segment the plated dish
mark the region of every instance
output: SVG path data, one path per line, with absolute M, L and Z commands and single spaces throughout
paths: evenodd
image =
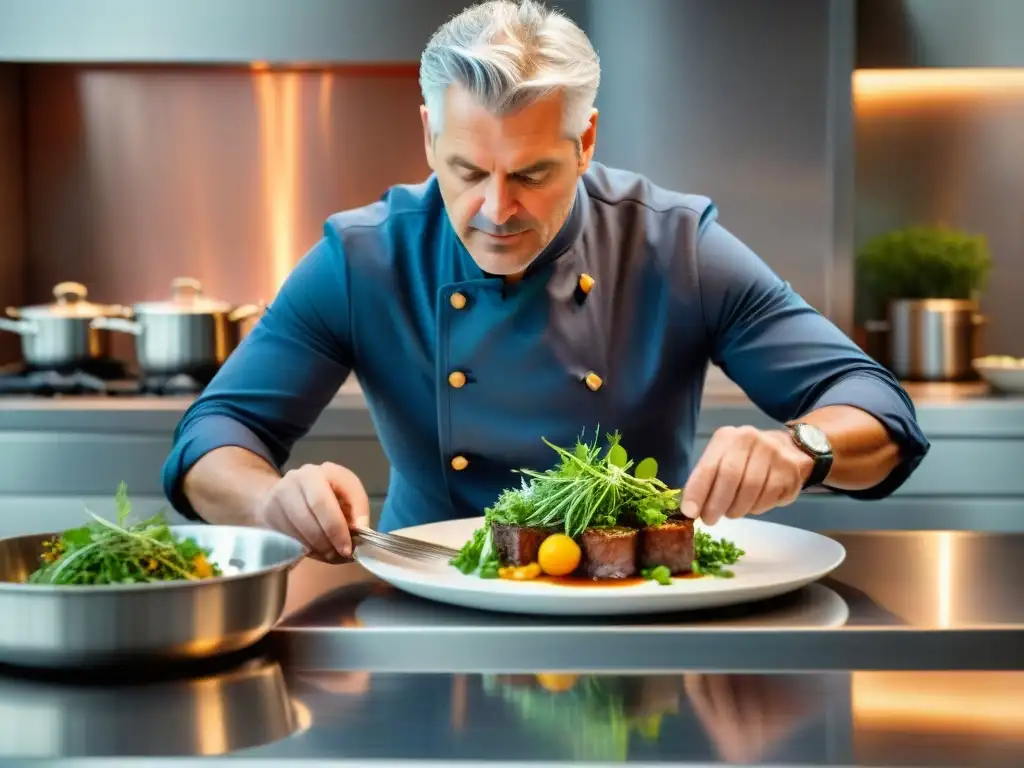
M 581 436 L 571 450 L 543 441 L 556 453 L 556 464 L 546 471 L 523 469 L 521 487 L 505 489 L 495 503 L 484 511 L 484 524 L 475 530 L 451 564 L 464 575 L 486 579 L 541 580 L 566 585 L 604 583 L 621 585 L 649 581 L 668 587 L 682 579 L 734 576 L 731 569 L 746 553 L 731 540 L 715 538 L 679 512 L 682 490 L 671 488 L 659 479 L 656 459 L 631 460 L 618 433 L 610 433 L 603 442 L 596 436 L 588 442 Z
M 358 544 L 354 558 L 372 575 L 409 594 L 446 604 L 479 610 L 560 617 L 659 614 L 727 606 L 769 598 L 799 589 L 825 576 L 843 562 L 846 550 L 836 541 L 817 533 L 756 519 L 721 520 L 712 527 L 684 518 L 679 511 L 681 492 L 659 480 L 657 463 L 649 458 L 633 463 L 616 433 L 587 441 L 581 438 L 571 450 L 550 444 L 556 460 L 548 471 L 520 470 L 520 486 L 504 490 L 481 517 L 450 520 L 406 528 L 391 533 L 459 550 L 453 560 L 415 560 L 365 544 Z

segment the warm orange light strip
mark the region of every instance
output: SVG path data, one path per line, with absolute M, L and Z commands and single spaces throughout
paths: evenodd
M 943 97 L 963 95 L 998 94 L 1024 91 L 1024 69 L 972 68 L 963 69 L 941 68 L 919 68 L 890 70 L 874 69 L 857 70 L 853 76 L 853 91 L 855 98 L 888 97 L 915 97 L 938 96 Z
M 301 152 L 298 122 L 300 118 L 300 74 L 293 72 L 276 73 L 254 67 L 257 103 L 259 112 L 261 173 L 271 249 L 273 291 L 277 291 L 289 274 L 298 255 L 295 229 L 299 199 L 298 180 Z
M 1024 711 L 1020 706 L 1024 689 L 1024 675 L 1019 673 L 967 672 L 906 673 L 898 672 L 858 672 L 852 674 L 851 689 L 854 727 L 883 731 L 967 733 L 989 734 L 1018 739 L 1024 730 Z

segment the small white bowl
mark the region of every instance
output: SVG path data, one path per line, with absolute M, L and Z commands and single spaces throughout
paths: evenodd
M 991 387 L 1002 392 L 1012 394 L 1024 394 L 1024 359 L 998 355 L 990 355 L 974 359 L 971 364 L 978 373 Z

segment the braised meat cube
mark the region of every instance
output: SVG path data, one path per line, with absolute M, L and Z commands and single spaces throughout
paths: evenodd
M 637 571 L 637 554 L 638 530 L 622 527 L 610 528 L 594 528 L 584 531 L 580 538 L 582 554 L 580 569 L 583 574 L 593 579 L 619 579 L 633 577 Z
M 645 527 L 640 532 L 640 541 L 639 556 L 640 568 L 667 567 L 673 575 L 690 572 L 694 554 L 694 522 L 688 519 L 678 520 L 673 519 L 659 526 Z
M 522 566 L 537 561 L 538 551 L 541 544 L 553 531 L 544 529 L 492 523 L 491 527 L 492 539 L 500 561 L 504 565 Z

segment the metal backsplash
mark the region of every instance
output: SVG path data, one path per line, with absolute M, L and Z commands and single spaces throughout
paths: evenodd
M 1024 134 L 1024 70 L 962 70 L 925 69 L 887 72 L 859 72 L 855 79 L 856 158 L 856 244 L 888 229 L 907 225 L 943 223 L 988 236 L 994 258 L 993 273 L 981 303 L 989 321 L 984 334 L 986 352 L 1024 356 L 1024 336 L 1020 333 L 1024 287 Z M 866 319 L 866 307 L 858 306 L 860 320 Z
M 242 68 L 99 68 L 60 66 L 26 66 L 28 198 L 27 300 L 47 301 L 52 284 L 69 278 L 84 283 L 97 301 L 124 302 L 167 298 L 172 277 L 186 274 L 202 280 L 210 294 L 236 303 L 271 298 L 296 261 L 319 238 L 324 220 L 332 212 L 374 201 L 393 183 L 421 181 L 427 173 L 417 108 L 420 102 L 415 66 L 353 67 L 324 71 L 264 71 Z
M 24 274 L 25 214 L 23 188 L 24 172 L 24 144 L 22 110 L 22 80 L 19 68 L 8 65 L 0 65 L 0 312 L 6 305 L 20 303 L 23 290 Z M 18 337 L 0 332 L 0 363 L 18 358 L 20 345 Z

